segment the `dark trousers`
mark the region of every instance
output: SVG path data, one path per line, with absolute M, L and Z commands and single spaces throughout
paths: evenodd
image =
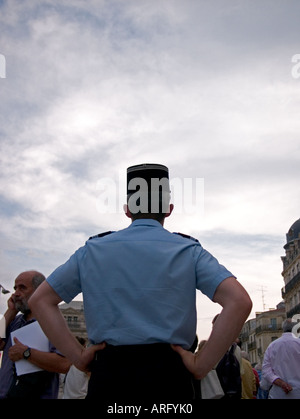
M 144 401 L 191 401 L 194 397 L 194 390 L 192 377 L 183 364 L 181 358 L 177 353 L 173 351 L 169 344 L 151 344 L 147 345 L 113 346 L 109 345 L 103 350 L 98 352 L 92 365 L 87 398 L 105 402 L 110 401 L 114 402 L 135 400 Z

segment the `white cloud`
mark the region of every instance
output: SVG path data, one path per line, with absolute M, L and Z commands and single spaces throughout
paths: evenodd
M 125 176 L 126 166 L 149 161 L 169 165 L 171 177 L 205 178 L 205 216 L 176 213 L 165 223 L 168 229 L 202 236 L 224 229 L 229 239 L 244 240 L 240 250 L 237 244 L 231 258 L 222 249 L 223 236 L 220 245 L 220 254 L 229 264 L 237 267 L 255 295 L 254 270 L 265 271 L 264 281 L 269 284 L 276 272 L 269 265 L 278 267 L 279 250 L 271 245 L 273 238 L 283 237 L 289 227 L 299 216 L 299 197 L 297 193 L 299 174 L 299 80 L 293 78 L 291 57 L 298 52 L 298 2 L 290 1 L 288 8 L 283 2 L 264 0 L 258 8 L 253 2 L 157 1 L 71 1 L 20 2 L 13 0 L 0 5 L 0 53 L 6 57 L 6 79 L 0 79 L 0 165 L 0 192 L 3 204 L 0 217 L 3 227 L 1 245 L 2 271 L 13 278 L 25 263 L 39 264 L 49 273 L 91 235 L 101 231 L 125 227 L 128 220 L 121 214 L 100 214 L 97 210 L 97 180 L 110 176 L 118 185 L 121 172 Z M 265 244 L 262 250 L 265 256 L 256 260 L 252 256 L 250 268 L 247 246 L 252 250 L 253 235 Z M 272 306 L 276 302 L 278 292 L 270 300 Z

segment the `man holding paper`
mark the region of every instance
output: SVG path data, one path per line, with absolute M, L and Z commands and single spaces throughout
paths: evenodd
M 8 301 L 8 308 L 4 316 L 6 324 L 6 335 L 4 339 L 0 338 L 0 350 L 4 350 L 3 354 L 2 365 L 0 369 L 0 399 L 11 397 L 48 398 L 57 398 L 59 382 L 58 381 L 58 373 L 66 373 L 70 367 L 70 363 L 67 359 L 56 352 L 56 350 L 46 338 L 32 314 L 27 303 L 30 297 L 38 286 L 44 281 L 45 277 L 41 273 L 34 271 L 27 271 L 21 273 L 15 280 L 14 292 Z

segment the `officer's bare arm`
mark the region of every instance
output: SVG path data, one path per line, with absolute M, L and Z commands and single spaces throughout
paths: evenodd
M 104 344 L 96 345 L 84 349 L 74 336 L 70 331 L 57 305 L 62 301 L 58 294 L 54 290 L 45 280 L 36 290 L 29 300 L 28 304 L 34 316 L 38 321 L 44 332 L 52 344 L 78 368 L 84 371 L 88 370 L 88 366 L 93 359 L 96 351 L 101 349 L 105 346 Z
M 241 330 L 243 325 L 251 311 L 252 307 L 252 302 L 247 292 L 237 280 L 233 277 L 229 277 L 222 282 L 218 287 L 214 296 L 213 301 L 221 305 L 223 308 L 215 323 L 210 336 L 206 343 L 198 355 L 195 355 L 190 352 L 185 350 L 178 346 L 173 346 L 173 349 L 177 351 L 182 357 L 184 363 L 189 370 L 194 374 L 195 378 L 200 379 L 204 377 L 219 361 L 238 336 Z

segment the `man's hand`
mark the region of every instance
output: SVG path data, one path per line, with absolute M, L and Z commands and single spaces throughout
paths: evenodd
M 8 308 L 8 309 L 12 311 L 16 311 L 17 313 L 17 309 L 15 307 L 15 297 L 13 293 L 8 300 L 7 302 Z
M 171 345 L 172 349 L 180 355 L 185 366 L 188 370 L 193 375 L 195 379 L 199 380 L 203 378 L 207 375 L 211 368 L 207 367 L 206 363 L 201 361 L 200 356 L 201 358 L 201 351 L 196 354 L 195 354 L 190 351 L 183 349 L 181 346 L 177 345 Z
M 193 353 L 182 348 L 181 346 L 177 345 L 171 345 L 172 349 L 180 355 L 185 366 L 188 370 L 188 371 L 192 373 L 195 378 L 197 379 L 204 378 L 199 376 L 199 368 L 196 368 L 196 355 Z
M 82 348 L 81 354 L 77 362 L 74 363 L 75 366 L 82 371 L 87 372 L 89 371 L 89 367 L 94 358 L 97 351 L 104 349 L 106 345 L 105 343 L 101 343 L 87 348 Z M 15 336 L 14 340 L 15 344 L 9 349 L 8 355 L 11 361 L 15 362 L 23 359 L 23 352 L 29 347 L 20 342 Z M 28 360 L 42 368 L 51 371 L 53 370 L 53 368 L 49 369 L 46 365 L 41 365 L 40 361 L 39 364 L 37 359 L 34 360 L 30 358 Z M 32 349 L 32 353 L 36 355 L 36 352 L 40 352 Z M 48 355 L 48 352 L 43 354 Z
M 286 394 L 287 394 L 291 391 L 293 390 L 292 386 L 288 384 L 288 383 L 283 380 L 279 378 L 277 379 L 272 383 L 275 384 L 277 386 L 281 387 Z
M 99 350 L 103 350 L 106 346 L 106 343 L 99 343 L 101 344 L 93 345 L 91 346 L 86 348 L 82 348 L 81 356 L 74 364 L 78 369 L 84 372 L 89 372 L 89 367 L 91 363 L 94 359 L 95 355 Z
M 15 362 L 20 360 L 23 359 L 23 355 L 24 351 L 29 347 L 21 343 L 15 336 L 14 340 L 15 344 L 12 346 L 11 346 L 9 350 L 8 355 L 11 361 Z
M 4 314 L 5 321 L 6 323 L 6 327 L 14 320 L 18 312 L 18 311 L 15 306 L 15 297 L 13 293 L 9 299 L 8 298 L 7 304 L 8 308 Z

